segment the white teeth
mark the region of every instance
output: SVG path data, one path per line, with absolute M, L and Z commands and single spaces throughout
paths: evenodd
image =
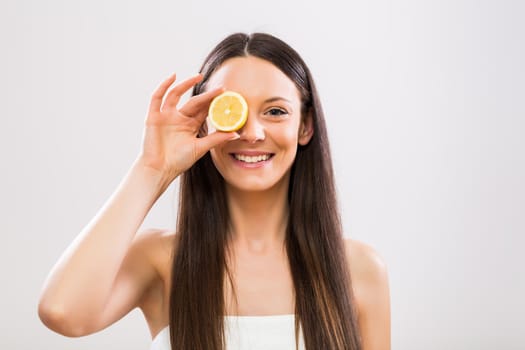
M 270 158 L 270 154 L 261 155 L 255 156 L 247 156 L 240 154 L 234 154 L 234 157 L 238 160 L 248 163 L 254 163 L 267 160 Z

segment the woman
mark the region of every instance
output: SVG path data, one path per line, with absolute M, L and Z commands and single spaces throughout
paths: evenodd
M 296 349 L 384 349 L 390 349 L 390 310 L 386 268 L 372 247 L 343 237 L 337 207 L 329 148 L 322 109 L 310 72 L 301 58 L 291 47 L 271 35 L 257 33 L 252 35 L 232 34 L 219 43 L 206 59 L 199 74 L 170 88 L 176 78 L 172 76 L 161 84 L 152 97 L 144 131 L 142 151 L 113 195 L 61 257 L 46 281 L 39 305 L 39 315 L 47 327 L 66 336 L 88 335 L 111 325 L 137 306 L 143 311 L 153 338 L 152 349 L 187 349 Z M 225 90 L 237 91 L 247 99 L 249 112 L 246 124 L 239 131 L 229 133 L 210 130 L 206 118 L 210 101 Z M 177 228 L 175 232 L 153 229 L 136 234 L 148 211 L 173 180 L 179 176 L 181 188 Z M 193 86 L 193 96 L 182 107 L 178 106 L 181 95 Z

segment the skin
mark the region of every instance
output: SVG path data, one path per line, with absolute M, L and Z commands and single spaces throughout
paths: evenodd
M 168 90 L 175 79 L 174 75 L 160 85 L 152 97 L 144 135 L 143 150 L 113 196 L 64 253 L 51 272 L 44 286 L 39 305 L 39 316 L 48 327 L 66 336 L 81 336 L 96 332 L 112 324 L 138 306 L 143 312 L 152 336 L 156 336 L 169 323 L 168 306 L 172 250 L 177 244 L 177 234 L 166 230 L 152 229 L 135 234 L 145 215 L 171 182 L 210 149 L 214 164 L 225 179 L 233 230 L 232 254 L 229 261 L 237 290 L 238 304 L 233 302 L 230 284 L 224 285 L 228 315 L 263 315 L 292 314 L 294 310 L 293 286 L 284 245 L 284 237 L 288 211 L 286 198 L 290 168 L 295 157 L 298 144 L 307 145 L 313 134 L 311 117 L 300 115 L 300 97 L 294 83 L 272 64 L 255 57 L 244 57 L 227 60 L 208 82 L 206 92 L 178 107 L 180 96 L 200 80 L 200 76 L 193 77 Z M 388 278 L 385 263 L 373 248 L 356 240 L 344 239 L 358 310 L 358 319 L 365 350 L 390 350 L 390 308 Z M 199 127 L 205 121 L 207 108 L 212 98 L 227 89 L 239 92 L 246 98 L 249 106 L 248 122 L 236 133 L 211 132 L 207 137 L 195 138 Z M 254 151 L 272 156 L 260 166 L 254 167 L 235 160 L 231 154 L 254 154 Z M 129 217 L 138 218 L 131 224 Z M 86 297 L 85 289 L 91 290 Z

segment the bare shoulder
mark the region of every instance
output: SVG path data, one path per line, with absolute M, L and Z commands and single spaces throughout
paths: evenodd
M 172 258 L 172 255 L 176 238 L 175 232 L 169 229 L 155 228 L 149 228 L 139 232 L 135 238 L 134 246 L 142 252 L 142 256 L 146 257 L 151 264 L 157 269 L 162 278 L 164 274 L 166 268 L 171 266 L 170 262 Z
M 372 282 L 380 280 L 387 277 L 387 267 L 385 261 L 373 247 L 363 242 L 349 238 L 344 239 L 347 258 L 350 266 L 352 278 L 364 281 Z
M 359 324 L 363 343 L 363 349 L 369 350 L 374 349 L 390 349 L 390 297 L 387 267 L 384 260 L 374 248 L 367 244 L 350 238 L 344 239 L 347 258 L 349 265 L 354 295 L 357 306 Z
M 154 268 L 156 277 L 149 286 L 146 292 L 138 305 L 142 311 L 148 324 L 152 336 L 158 333 L 167 323 L 169 318 L 167 313 L 170 287 L 170 280 L 173 252 L 176 242 L 177 236 L 173 230 L 152 228 L 140 232 L 135 238 L 134 245 L 141 250 L 141 256 L 147 260 L 148 264 Z
M 135 239 L 140 246 L 147 251 L 154 249 L 164 249 L 172 243 L 175 238 L 175 234 L 172 230 L 160 228 L 149 228 L 140 231 L 135 238 Z

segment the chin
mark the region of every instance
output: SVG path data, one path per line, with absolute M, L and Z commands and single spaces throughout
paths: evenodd
M 274 189 L 280 185 L 278 184 L 282 184 L 282 181 L 269 181 L 269 179 L 260 178 L 258 179 L 246 179 L 248 178 L 240 179 L 238 178 L 232 181 L 225 178 L 225 182 L 227 187 L 231 189 L 236 191 L 249 192 L 262 192 Z

